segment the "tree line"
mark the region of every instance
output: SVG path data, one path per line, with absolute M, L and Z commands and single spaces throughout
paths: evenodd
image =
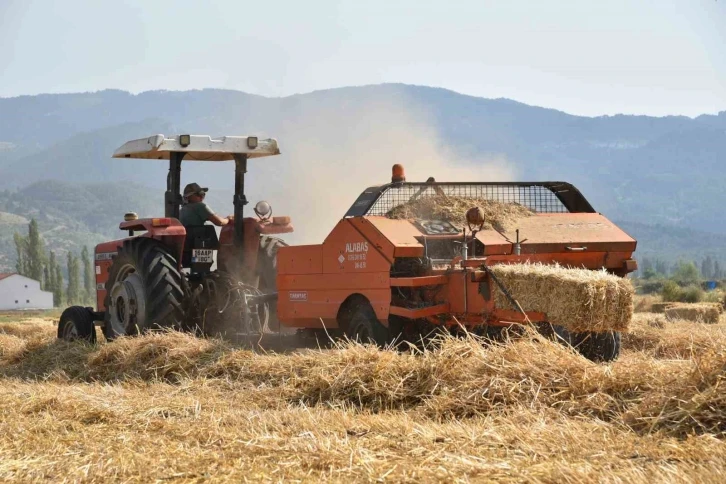
M 89 250 L 84 246 L 79 257 L 71 251 L 67 252 L 66 263 L 67 280 L 63 274 L 60 258 L 56 256 L 55 251 L 47 251 L 35 219 L 30 220 L 27 237 L 15 232 L 14 237 L 16 252 L 16 273 L 40 281 L 41 289 L 53 293 L 53 300 L 55 308 L 65 305 L 92 305 L 95 298 L 95 280 L 94 267 Z
M 692 260 L 686 260 L 670 261 L 662 258 L 644 257 L 639 261 L 639 266 L 638 276 L 645 279 L 666 278 L 673 276 L 681 277 L 685 275 L 691 279 L 696 279 L 717 281 L 726 279 L 726 267 L 709 255 L 702 259 L 700 263 Z
M 708 256 L 701 260 L 700 264 L 695 261 L 681 260 L 671 263 L 661 259 L 652 259 L 645 257 L 641 260 L 641 266 L 638 277 L 633 280 L 637 291 L 642 294 L 660 294 L 663 301 L 698 302 L 702 301 L 715 302 L 722 302 L 723 298 L 724 281 L 726 277 L 719 261 Z M 715 284 L 706 284 L 706 281 L 715 281 Z

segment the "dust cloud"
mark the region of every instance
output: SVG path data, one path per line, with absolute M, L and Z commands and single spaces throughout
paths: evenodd
M 272 159 L 256 174 L 251 174 L 256 181 L 249 195 L 270 201 L 276 215 L 291 215 L 296 233 L 284 235 L 286 241 L 296 244 L 321 243 L 330 231 L 365 188 L 390 182 L 391 166 L 395 163 L 404 164 L 407 181 L 424 181 L 432 176 L 438 181 L 498 181 L 513 180 L 515 173 L 513 167 L 503 156 L 484 159 L 472 159 L 460 156 L 464 149 L 439 136 L 430 113 L 408 100 L 392 96 L 388 100 L 376 95 L 375 99 L 350 101 L 344 98 L 329 105 L 291 106 L 294 115 L 283 124 L 281 133 L 273 134 L 278 138 L 283 154 L 277 161 Z

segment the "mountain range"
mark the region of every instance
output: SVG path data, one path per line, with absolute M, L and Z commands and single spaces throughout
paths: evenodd
M 13 265 L 12 234 L 28 217 L 38 217 L 47 242 L 62 251 L 114 236 L 123 213 L 130 210 L 145 214 L 162 214 L 167 164 L 158 160 L 111 160 L 113 150 L 127 140 L 158 134 L 254 135 L 278 138 L 283 155 L 250 161 L 248 199 L 268 199 L 277 214 L 291 214 L 296 227 L 292 243 L 318 242 L 366 186 L 387 182 L 393 162 L 405 164 L 408 180 L 423 180 L 434 175 L 438 181 L 537 180 L 563 180 L 575 183 L 598 211 L 617 221 L 639 241 L 638 253 L 668 258 L 713 256 L 726 261 L 726 251 L 718 244 L 726 231 L 720 213 L 726 199 L 726 173 L 721 164 L 726 155 L 726 112 L 696 117 L 603 116 L 583 117 L 503 99 L 475 98 L 443 89 L 395 84 L 329 89 L 281 98 L 267 98 L 230 90 L 157 91 L 134 94 L 116 90 L 74 94 L 48 94 L 0 99 L 0 190 L 0 266 Z M 232 165 L 224 163 L 185 163 L 182 182 L 196 181 L 209 187 L 217 212 L 231 212 Z

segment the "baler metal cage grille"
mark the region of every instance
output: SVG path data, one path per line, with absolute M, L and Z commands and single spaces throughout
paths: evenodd
M 366 215 L 377 215 L 384 216 L 393 208 L 417 198 L 432 196 L 439 194 L 476 199 L 484 199 L 504 203 L 516 203 L 524 206 L 538 213 L 569 213 L 568 209 L 550 188 L 539 185 L 526 185 L 468 184 L 464 183 L 448 184 L 438 184 L 433 185 L 424 183 L 418 184 L 406 183 L 399 186 L 391 186 L 385 189 L 378 199 L 369 208 Z

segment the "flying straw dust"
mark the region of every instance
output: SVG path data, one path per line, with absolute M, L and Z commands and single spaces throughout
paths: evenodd
M 438 134 L 433 117 L 413 101 L 392 96 L 384 102 L 378 97 L 370 101 L 342 101 L 338 104 L 326 106 L 302 106 L 280 136 L 283 153 L 281 161 L 270 162 L 255 179 L 266 180 L 258 191 L 274 203 L 276 213 L 292 215 L 296 233 L 284 236 L 286 240 L 296 244 L 321 242 L 365 188 L 390 182 L 392 164 L 399 163 L 405 165 L 407 181 L 425 181 L 432 176 L 438 181 L 500 181 L 513 179 L 515 174 L 511 164 L 503 156 L 493 155 L 488 159 L 468 158 L 463 155 L 466 147 L 458 146 L 454 140 L 444 139 Z

